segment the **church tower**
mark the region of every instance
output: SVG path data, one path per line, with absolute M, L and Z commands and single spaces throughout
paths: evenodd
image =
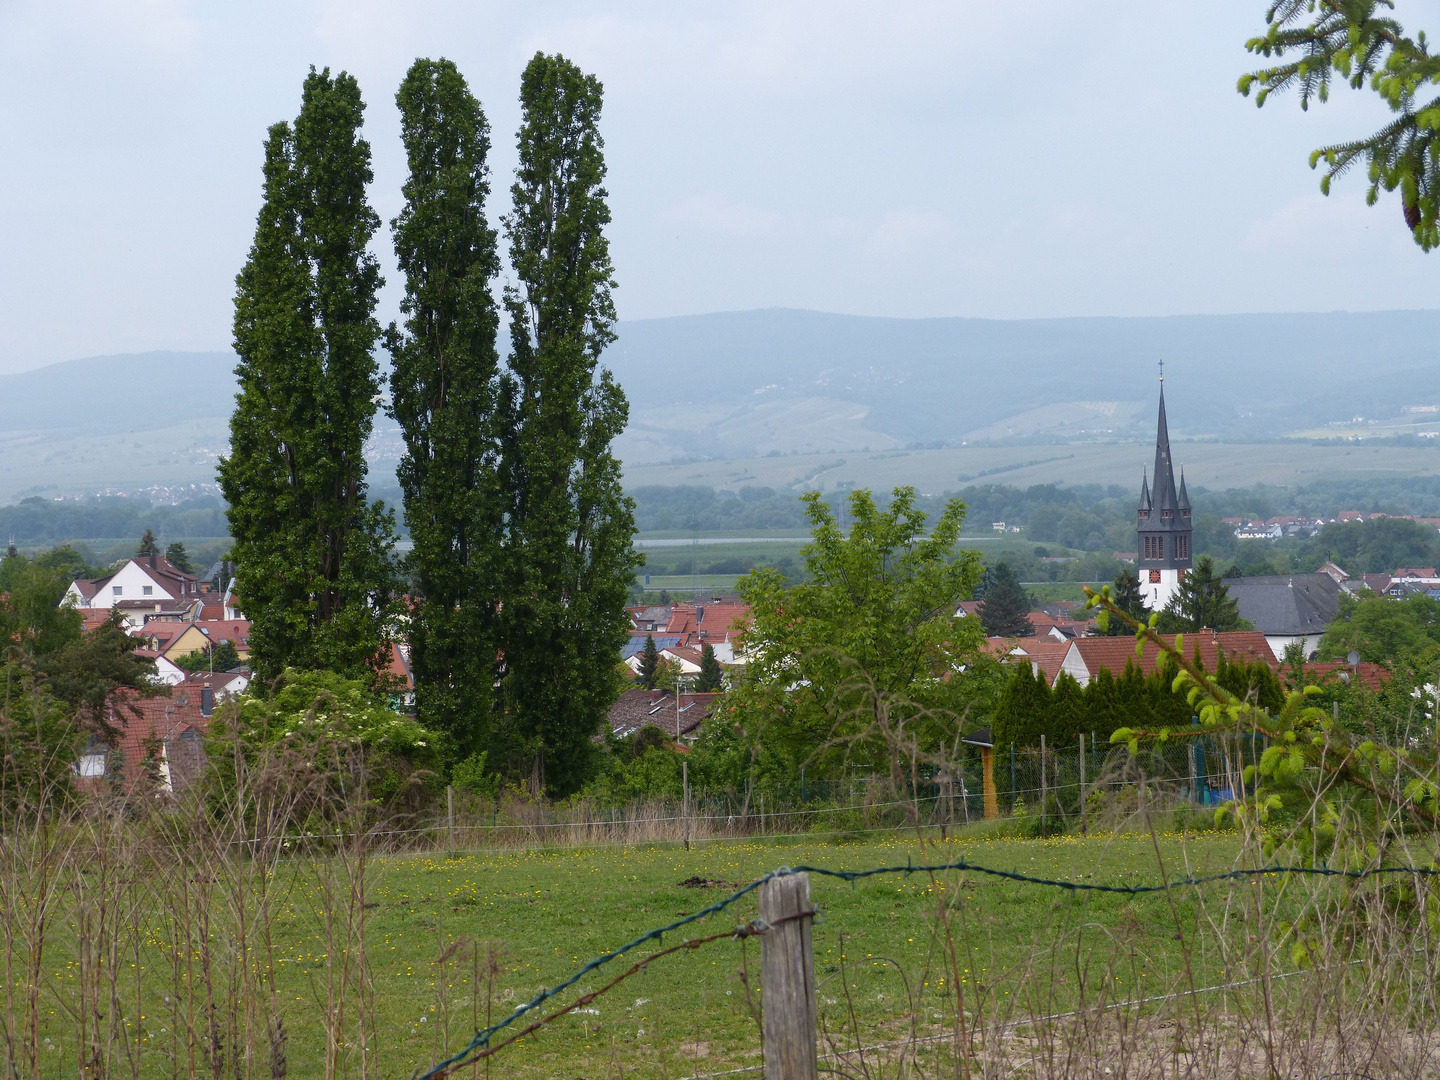
M 1169 443 L 1162 373 L 1153 479 L 1144 476 L 1137 514 L 1137 523 L 1140 585 L 1145 604 L 1152 611 L 1165 609 L 1191 565 L 1192 512 L 1182 471 L 1180 483 L 1176 486 Z

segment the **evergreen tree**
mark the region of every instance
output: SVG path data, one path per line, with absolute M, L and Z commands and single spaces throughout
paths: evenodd
M 394 516 L 367 499 L 365 447 L 380 386 L 372 350 L 379 332 L 373 313 L 381 278 L 367 245 L 379 222 L 364 196 L 371 175 L 369 144 L 358 136 L 364 107 L 354 77 L 311 71 L 304 84 L 302 108 L 294 124 L 272 125 L 265 149 L 264 198 L 248 260 L 237 278 L 234 330 L 239 391 L 231 421 L 231 452 L 218 469 L 234 543 L 233 551 L 258 676 L 272 679 L 285 668 L 323 668 L 362 675 L 380 652 L 393 572 L 389 561 Z
M 516 285 L 505 290 L 512 351 L 503 394 L 503 489 L 508 495 L 508 533 L 502 615 L 503 681 L 508 756 L 514 765 L 528 768 L 532 790 L 564 794 L 580 787 L 595 762 L 594 737 L 619 689 L 615 658 L 627 635 L 626 595 L 639 561 L 632 548 L 634 502 L 623 495 L 620 468 L 610 446 L 628 422 L 627 399 L 608 371 L 598 368 L 599 355 L 613 339 L 612 267 L 604 230 L 610 219 L 603 182 L 605 169 L 599 126 L 602 85 L 561 56 L 535 55 L 522 76 L 518 166 L 505 228 Z
M 1044 731 L 1049 748 L 1077 745 L 1077 734 L 1081 731 L 1088 731 L 1090 727 L 1083 690 L 1073 676 L 1063 670 L 1056 678 L 1051 688 L 1051 696 Z
M 656 679 L 660 661 L 659 652 L 652 635 L 647 635 L 646 642 L 642 653 L 639 674 L 639 678 L 645 689 L 655 689 Z
M 1207 555 L 1198 560 L 1194 568 L 1184 575 L 1177 590 L 1158 621 L 1157 630 L 1168 634 L 1193 632 L 1203 628 L 1221 632 L 1251 628 L 1250 624 L 1239 617 L 1237 602 L 1228 596 L 1228 589 L 1216 572 L 1213 560 Z
M 152 530 L 147 528 L 141 540 L 136 554 L 136 558 L 145 558 L 151 556 L 156 556 L 160 554 L 159 543 Z
M 482 109 L 452 61 L 421 59 L 414 62 L 397 95 L 410 173 L 404 188 L 405 206 L 392 224 L 397 261 L 406 281 L 403 329 L 392 323 L 384 338 L 393 363 L 391 413 L 400 426 L 407 447 L 397 472 L 404 495 L 406 521 L 414 546 L 407 565 L 420 600 L 408 629 L 419 722 L 453 736 L 461 758 L 488 751 L 493 705 L 489 691 L 497 677 L 499 574 L 504 509 L 498 482 L 497 392 L 499 359 L 496 344 L 499 316 L 490 288 L 499 267 L 495 233 L 487 221 L 489 127 Z
M 1129 569 L 1124 569 L 1113 580 L 1111 597 L 1116 606 L 1123 612 L 1143 623 L 1148 619 L 1149 613 L 1143 602 L 1139 579 L 1135 572 Z M 1120 636 L 1133 635 L 1134 629 L 1120 619 L 1111 619 L 1105 632 L 1106 636 Z
M 1125 726 L 1119 718 L 1120 710 L 1120 691 L 1118 682 L 1108 668 L 1101 668 L 1089 681 L 1084 689 L 1083 714 L 1077 734 L 1084 733 L 1088 745 L 1092 735 L 1098 740 L 1108 740 L 1109 735 L 1118 727 Z
M 1029 619 L 1030 597 L 1020 586 L 1017 575 L 1007 563 L 1000 562 L 989 571 L 986 592 L 977 612 L 988 636 L 1020 637 L 1033 636 L 1035 631 Z
M 722 670 L 711 645 L 707 642 L 702 649 L 700 671 L 695 688 L 696 692 L 716 692 L 722 689 Z
M 1149 703 L 1145 678 L 1137 663 L 1132 659 L 1127 661 L 1125 668 L 1117 679 L 1115 689 L 1115 712 L 1116 727 L 1143 727 L 1151 724 Z M 1103 738 L 1109 738 L 1097 728 L 1097 735 Z
M 992 741 L 999 755 L 1007 754 L 1012 743 L 1018 748 L 1038 746 L 1040 732 L 1047 729 L 1051 692 L 1042 675 L 1030 662 L 1024 660 L 1014 665 L 1013 672 L 1002 693 L 994 711 L 991 730 Z
M 189 558 L 187 550 L 182 542 L 176 541 L 168 545 L 165 551 L 165 558 L 178 569 L 185 573 L 193 573 L 195 569 Z

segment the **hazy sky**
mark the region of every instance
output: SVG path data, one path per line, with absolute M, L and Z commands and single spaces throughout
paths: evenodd
M 354 72 L 365 95 L 376 178 L 371 200 L 387 223 L 398 211 L 404 166 L 393 93 L 415 56 L 447 56 L 459 64 L 493 123 L 494 215 L 508 202 L 520 71 L 535 50 L 560 51 L 603 80 L 618 308 L 624 319 L 773 306 L 895 316 L 1025 317 L 1434 307 L 1438 264 L 1409 242 L 1394 195 L 1367 210 L 1360 176 L 1323 198 L 1305 157 L 1315 145 L 1371 131 L 1387 114 L 1372 95 L 1344 92 L 1307 115 L 1286 98 L 1258 110 L 1234 91 L 1246 37 L 1261 31 L 1265 2 L 948 2 L 512 3 L 347 1 L 223 4 L 159 0 L 0 0 L 0 252 L 0 372 L 99 353 L 228 347 L 233 283 L 254 231 L 265 126 L 295 114 L 309 64 Z M 375 241 L 389 280 L 380 314 L 394 316 L 397 281 L 386 228 Z M 1417 5 L 1401 3 L 1398 18 L 1418 18 Z

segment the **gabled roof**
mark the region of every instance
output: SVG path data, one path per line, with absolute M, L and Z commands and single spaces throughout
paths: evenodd
M 1392 581 L 1396 579 L 1432 579 L 1437 577 L 1437 572 L 1435 568 L 1412 568 L 1399 568 L 1391 575 Z
M 1091 677 L 1103 668 L 1118 677 L 1129 662 L 1135 662 L 1143 674 L 1150 675 L 1158 667 L 1159 651 L 1147 641 L 1141 657 L 1137 658 L 1134 638 L 1127 635 L 1114 637 L 1091 637 L 1079 638 L 1068 644 L 1065 667 L 1070 668 L 1074 659 L 1079 659 Z M 1197 650 L 1206 669 L 1212 672 L 1218 669 L 1218 655 L 1223 651 L 1229 660 L 1243 660 L 1247 663 L 1262 662 L 1273 669 L 1279 667 L 1263 633 L 1257 631 L 1216 633 L 1210 630 L 1183 635 L 1183 648 L 1187 659 L 1191 659 Z M 1162 640 L 1173 646 L 1175 635 L 1161 635 Z
M 621 737 L 633 734 L 646 726 L 656 726 L 674 740 L 696 731 L 713 710 L 715 701 L 721 696 L 717 693 L 681 694 L 678 706 L 678 722 L 676 698 L 667 691 L 638 689 L 623 692 L 609 712 L 609 722 L 613 733 Z
M 1364 662 L 1352 666 L 1344 661 L 1307 663 L 1304 668 L 1306 684 L 1321 685 L 1334 682 L 1348 683 L 1355 680 L 1372 690 L 1379 690 L 1393 675 L 1380 664 Z
M 1338 582 L 1328 573 L 1307 574 L 1261 576 L 1226 579 L 1222 583 L 1228 587 L 1230 598 L 1236 601 L 1240 615 L 1262 633 L 1274 636 L 1320 635 L 1334 618 L 1338 608 L 1340 588 Z

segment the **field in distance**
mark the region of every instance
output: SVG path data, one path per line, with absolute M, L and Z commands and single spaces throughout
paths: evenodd
M 1131 443 L 975 447 L 871 453 L 846 451 L 726 460 L 626 466 L 625 483 L 628 489 L 651 485 L 701 485 L 734 490 L 749 486 L 789 490 L 842 490 L 853 487 L 883 491 L 910 484 L 923 493 L 938 494 L 975 484 L 998 483 L 1022 488 L 1039 483 L 1133 485 L 1138 492 L 1141 472 L 1153 463 L 1153 444 Z M 1258 483 L 1292 486 L 1322 480 L 1440 476 L 1440 447 L 1321 445 L 1300 442 L 1232 443 L 1173 443 L 1173 454 L 1192 488 L 1224 489 L 1248 487 Z

